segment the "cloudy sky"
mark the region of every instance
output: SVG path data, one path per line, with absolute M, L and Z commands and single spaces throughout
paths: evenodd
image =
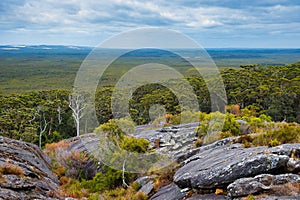
M 32 0 L 0 0 L 0 45 L 43 44 L 82 45 L 95 46 L 107 38 L 124 31 L 144 27 L 158 27 L 176 30 L 189 36 L 205 47 L 259 47 L 300 48 L 300 1 L 296 0 L 155 0 L 149 1 L 127 0 Z

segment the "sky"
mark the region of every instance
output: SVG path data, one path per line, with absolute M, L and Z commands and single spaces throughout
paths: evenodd
M 0 45 L 38 45 L 42 44 L 55 45 L 67 45 L 96 46 L 106 39 L 122 32 L 138 28 L 149 27 L 165 28 L 178 31 L 190 37 L 206 48 L 300 48 L 300 1 L 296 0 L 156 0 L 148 1 L 126 0 L 30 0 L 0 0 Z

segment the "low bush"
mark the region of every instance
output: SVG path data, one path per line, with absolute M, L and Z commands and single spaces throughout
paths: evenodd
M 52 170 L 58 177 L 59 178 L 63 176 L 65 176 L 76 179 L 85 178 L 83 177 L 82 176 L 82 171 L 86 164 L 88 160 L 88 156 L 85 154 L 80 152 L 72 151 L 67 151 L 67 149 L 70 145 L 71 144 L 63 140 L 57 143 L 47 144 L 46 145 L 45 153 L 49 156 L 52 161 Z
M 148 196 L 142 192 L 138 192 L 131 187 L 126 189 L 119 187 L 120 188 L 116 188 L 116 189 L 104 192 L 104 194 L 96 196 L 99 198 L 95 198 L 95 200 L 97 199 L 116 200 L 116 199 L 119 200 L 147 200 L 148 198 Z
M 253 144 L 256 146 L 276 146 L 281 144 L 290 143 L 299 143 L 300 141 L 300 126 L 296 124 L 279 123 L 276 128 L 269 130 L 262 134 L 257 135 L 253 140 Z

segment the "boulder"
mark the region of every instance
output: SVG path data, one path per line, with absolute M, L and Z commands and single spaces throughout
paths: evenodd
M 48 157 L 42 152 L 40 148 L 33 144 L 7 138 L 0 136 L 0 197 L 4 199 L 60 199 L 60 196 L 58 194 L 58 189 L 59 183 L 57 179 L 50 170 L 51 165 Z
M 174 176 L 174 182 L 181 188 L 205 189 L 220 188 L 224 188 L 237 179 L 247 177 L 252 177 L 260 174 L 271 173 L 287 172 L 287 164 L 293 152 L 298 152 L 300 149 L 300 144 L 287 144 L 271 148 L 264 147 L 246 148 L 238 148 L 235 146 L 220 146 L 200 153 L 193 156 L 184 162 L 186 164 L 176 172 Z
M 157 176 L 153 175 L 151 176 L 146 176 L 140 177 L 134 182 L 137 183 L 142 187 L 139 190 L 139 192 L 142 192 L 148 195 L 153 191 L 154 187 L 154 183 L 153 179 Z
M 237 180 L 232 183 L 227 187 L 228 195 L 230 197 L 239 197 L 246 196 L 250 194 L 268 193 L 272 192 L 272 190 L 276 189 L 278 193 L 280 189 L 279 185 L 283 191 L 281 191 L 281 194 L 286 195 L 290 195 L 294 196 L 296 195 L 300 195 L 300 188 L 295 187 L 295 188 L 290 189 L 294 192 L 289 191 L 288 186 L 287 189 L 285 184 L 296 184 L 294 183 L 300 184 L 300 176 L 295 174 L 286 174 L 276 175 L 267 174 L 263 174 L 256 176 L 253 178 L 242 178 Z M 284 193 L 287 192 L 288 194 Z
M 188 162 L 189 158 L 194 159 L 198 156 L 193 156 L 200 153 L 217 147 L 224 146 L 231 144 L 237 137 L 228 137 L 230 138 L 226 138 L 213 142 L 213 143 L 202 146 L 201 147 L 193 148 L 184 152 L 182 152 L 176 155 L 176 161 L 179 162 Z M 233 144 L 236 145 L 240 145 L 238 144 Z
M 187 124 L 182 124 L 174 126 L 167 127 L 155 130 L 143 130 L 137 126 L 134 136 L 138 138 L 146 138 L 154 148 L 155 146 L 158 153 L 167 154 L 175 159 L 182 154 L 188 151 L 194 147 L 194 142 L 196 138 L 195 128 L 199 126 L 199 123 L 191 123 Z
M 188 190 L 180 189 L 176 184 L 172 183 L 171 184 L 163 187 L 159 189 L 160 190 L 149 199 L 152 200 L 182 200 L 186 195 Z
M 97 172 L 103 172 L 103 163 L 100 162 L 93 158 L 92 153 L 96 148 L 97 150 L 100 143 L 100 137 L 96 136 L 98 135 L 94 133 L 88 133 L 90 134 L 85 134 L 78 137 L 71 138 L 66 140 L 67 143 L 71 143 L 67 150 L 69 152 L 78 152 L 86 154 L 89 158 L 84 162 L 81 170 L 83 175 L 85 179 L 89 180 L 93 178 Z
M 150 180 L 152 181 L 150 181 L 144 185 L 139 189 L 139 192 L 142 192 L 148 195 L 152 192 L 154 188 L 153 183 L 154 185 L 154 181 Z

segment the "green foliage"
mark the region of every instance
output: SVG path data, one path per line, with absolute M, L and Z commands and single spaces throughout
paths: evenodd
M 149 141 L 143 138 L 136 138 L 132 136 L 128 136 L 127 134 L 128 132 L 133 134 L 134 128 L 134 123 L 129 120 L 125 118 L 120 118 L 122 119 L 117 119 L 109 120 L 109 122 L 103 124 L 96 128 L 94 132 L 100 134 L 107 134 L 111 140 L 118 144 L 120 148 L 130 152 L 145 153 L 148 149 L 150 144 Z M 120 128 L 123 127 L 124 131 Z
M 240 126 L 235 115 L 228 113 L 224 114 L 217 112 L 214 113 L 207 114 L 203 113 L 200 113 L 200 124 L 201 125 L 196 128 L 196 132 L 198 136 L 198 137 L 203 139 L 206 137 L 216 137 L 212 139 L 209 139 L 209 141 L 213 141 L 228 136 L 236 136 L 241 134 L 239 127 L 241 127 Z M 199 144 L 195 144 L 198 145 L 202 142 L 198 141 Z M 205 140 L 204 143 L 206 143 Z
M 0 112 L 0 135 L 33 143 L 38 144 L 38 134 L 46 127 L 43 135 L 42 133 L 42 143 L 43 147 L 47 143 L 55 142 L 60 140 L 63 138 L 67 138 L 73 135 L 74 124 L 70 123 L 71 113 L 69 109 L 67 99 L 69 91 L 63 90 L 54 90 L 50 91 L 34 91 L 23 94 L 0 95 L 0 101 L 1 105 Z
M 271 123 L 272 122 L 271 117 L 264 114 L 260 114 L 262 115 L 259 115 L 259 117 L 251 116 L 246 117 L 242 117 L 242 119 L 246 121 L 251 127 L 253 132 L 255 132 L 259 131 L 259 127 L 260 128 L 268 127 Z
M 117 188 L 116 187 L 121 185 L 122 183 L 122 171 L 118 171 L 106 166 L 104 169 L 105 173 L 99 172 L 94 176 L 92 180 L 86 180 L 88 181 L 83 180 L 81 183 L 82 186 L 87 189 L 91 192 L 100 192 L 109 189 Z
M 147 140 L 143 138 L 136 138 L 132 136 L 125 136 L 123 140 L 120 143 L 120 148 L 124 149 L 124 150 L 132 152 L 143 153 L 147 152 L 148 148 L 149 148 L 150 142 Z
M 227 131 L 234 135 L 235 136 L 240 135 L 238 134 L 242 134 L 241 133 L 239 129 L 240 126 L 238 122 L 237 121 L 236 117 L 232 114 L 226 113 L 226 115 L 224 125 L 222 131 L 223 132 L 227 132 Z
M 299 136 L 300 130 L 300 126 L 296 124 L 279 124 L 277 128 L 269 130 L 266 131 L 266 133 L 260 134 L 253 139 L 253 144 L 256 146 L 276 146 L 281 144 L 290 143 L 299 143 L 300 141 L 300 134 Z
M 241 68 L 223 68 L 221 73 L 226 89 L 229 105 L 239 105 L 241 118 L 248 122 L 252 126 L 254 133 L 257 128 L 261 128 L 270 122 L 271 118 L 275 121 L 300 122 L 300 65 L 298 63 L 284 66 L 269 66 L 265 67 L 257 65 L 253 65 L 241 66 Z M 47 126 L 42 136 L 42 146 L 48 143 L 71 137 L 75 135 L 75 128 L 72 113 L 68 106 L 68 97 L 70 90 L 33 91 L 20 94 L 0 94 L 0 135 L 33 143 L 38 144 L 38 135 L 43 129 L 43 124 Z M 183 123 L 192 121 L 199 116 L 201 122 L 206 123 L 211 116 L 203 114 L 210 112 L 211 104 L 206 82 L 201 77 L 193 76 L 184 77 L 193 88 L 198 99 L 199 107 L 203 113 L 197 116 L 186 108 L 180 108 L 178 98 L 186 97 L 182 88 L 183 93 L 176 97 L 170 89 L 158 84 L 149 84 L 141 87 L 134 91 L 129 102 L 129 110 L 130 116 L 136 124 L 145 124 L 154 120 L 154 124 L 160 125 L 163 120 L 165 125 L 169 125 Z M 95 110 L 100 124 L 106 123 L 113 118 L 111 108 L 111 95 L 114 90 L 112 87 L 106 86 L 97 88 L 95 96 Z M 228 131 L 235 135 L 239 134 L 236 124 L 231 116 L 226 116 L 225 125 L 222 131 Z M 158 120 L 151 119 L 149 112 L 154 105 L 161 105 L 165 113 L 158 112 L 156 116 Z M 131 122 L 125 121 L 123 129 L 127 134 L 131 134 L 133 129 Z M 200 135 L 209 132 L 207 125 L 203 124 L 199 129 L 201 131 Z M 210 124 L 211 130 L 219 128 L 220 124 L 214 121 Z M 183 86 L 178 80 L 174 84 L 178 84 L 175 86 L 179 88 Z M 58 110 L 60 108 L 60 118 Z M 186 121 L 181 121 L 181 119 L 186 119 Z
M 247 196 L 247 200 L 255 200 L 253 195 L 251 194 Z
M 97 128 L 96 128 L 94 132 L 98 134 L 104 134 L 104 133 L 108 135 L 109 136 L 117 136 L 119 137 L 123 135 L 123 131 L 122 130 L 118 125 L 118 123 L 116 119 L 111 119 L 113 120 L 109 120 L 108 122 L 101 125 Z
M 299 143 L 300 141 L 300 137 L 299 133 L 300 129 L 300 125 L 295 123 L 276 123 L 269 127 L 264 127 L 259 129 L 260 132 L 254 135 L 245 135 L 241 136 L 234 141 L 236 143 L 242 143 L 244 147 L 263 146 L 269 146 L 271 147 L 276 146 L 287 143 Z

